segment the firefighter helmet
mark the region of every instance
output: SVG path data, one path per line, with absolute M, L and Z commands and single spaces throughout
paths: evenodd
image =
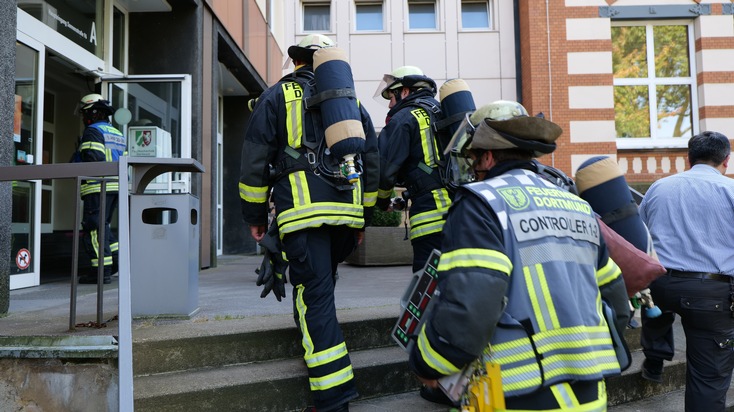
M 81 98 L 79 103 L 80 111 L 83 114 L 92 113 L 96 114 L 97 113 L 103 114 L 105 116 L 109 116 L 114 113 L 114 109 L 108 100 L 106 100 L 99 94 L 89 94 Z
M 309 34 L 301 40 L 298 44 L 290 46 L 288 49 L 288 55 L 291 59 L 305 62 L 309 64 L 313 64 L 313 54 L 318 49 L 330 47 L 335 47 L 335 42 L 327 36 L 320 34 Z
M 434 80 L 424 75 L 423 71 L 419 68 L 415 66 L 401 66 L 394 70 L 389 74 L 384 74 L 382 81 L 378 87 L 376 95 L 379 93 L 385 100 L 390 100 L 390 96 L 389 91 L 406 87 L 412 89 L 428 88 L 435 95 L 437 88 Z

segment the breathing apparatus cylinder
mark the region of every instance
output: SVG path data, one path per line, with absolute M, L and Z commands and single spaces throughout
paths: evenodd
M 598 156 L 588 160 L 581 165 L 576 172 L 576 183 L 580 197 L 588 202 L 596 213 L 600 215 L 607 225 L 638 249 L 646 253 L 650 251 L 649 238 L 647 230 L 640 216 L 624 176 L 618 165 L 612 158 L 605 156 Z
M 588 160 L 581 165 L 576 172 L 576 184 L 580 197 L 589 202 L 592 208 L 611 229 L 642 252 L 652 255 L 653 251 L 652 242 L 647 229 L 639 214 L 637 206 L 633 199 L 628 185 L 620 168 L 612 158 L 605 156 L 598 156 Z M 651 318 L 659 316 L 661 312 L 654 303 L 648 289 L 637 292 L 635 302 L 640 301 L 646 312 L 646 316 Z M 631 275 L 622 273 L 623 277 Z
M 473 96 L 466 82 L 461 78 L 447 80 L 439 89 L 439 95 L 441 107 L 444 116 L 444 120 L 437 126 L 440 129 L 448 128 L 445 134 L 449 139 L 454 134 L 467 113 L 474 112 L 476 108 Z
M 469 89 L 469 86 L 464 79 L 452 79 L 445 82 L 438 91 L 439 97 L 441 100 L 441 109 L 447 121 L 451 119 L 445 127 L 449 127 L 449 136 L 452 136 L 464 118 L 464 114 L 472 112 L 478 108 L 474 103 L 474 97 Z
M 316 85 L 319 94 L 325 93 L 329 97 L 322 100 L 320 112 L 323 125 L 325 129 L 326 143 L 332 155 L 343 160 L 341 166 L 342 172 L 351 183 L 356 183 L 360 177 L 355 165 L 355 156 L 364 151 L 365 135 L 362 125 L 359 106 L 354 93 L 335 93 L 347 89 L 354 91 L 354 83 L 351 68 L 347 61 L 345 52 L 341 49 L 334 47 L 317 49 L 313 57 L 313 63 Z

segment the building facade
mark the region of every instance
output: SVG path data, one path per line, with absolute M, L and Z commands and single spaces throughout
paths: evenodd
M 18 167 L 69 162 L 83 129 L 77 103 L 83 95 L 100 93 L 118 109 L 112 123 L 128 137 L 130 155 L 197 159 L 206 171 L 195 175 L 182 173 L 162 175 L 148 186 L 148 192 L 163 193 L 177 192 L 190 193 L 200 199 L 201 268 L 216 265 L 216 255 L 256 249 L 241 220 L 237 187 L 240 151 L 248 115 L 247 100 L 260 94 L 271 83 L 280 77 L 283 61 L 283 20 L 272 21 L 271 16 L 283 16 L 277 1 L 186 0 L 107 0 L 103 1 L 19 0 L 16 4 L 14 93 L 5 97 L 12 101 L 14 119 L 7 163 Z M 9 263 L 9 289 L 38 285 L 43 277 L 70 275 L 71 237 L 74 221 L 75 181 L 51 179 L 31 182 L 12 182 L 10 251 L 2 253 Z M 146 144 L 137 144 L 144 134 Z
M 371 99 L 382 75 L 401 65 L 417 65 L 440 85 L 447 79 L 459 77 L 468 82 L 478 106 L 499 99 L 520 100 L 531 114 L 541 113 L 564 128 L 556 152 L 541 160 L 572 175 L 585 160 L 601 155 L 614 157 L 630 182 L 643 187 L 660 177 L 686 169 L 686 139 L 703 130 L 715 130 L 734 138 L 734 113 L 730 96 L 734 90 L 734 22 L 731 1 L 649 0 L 454 0 L 362 0 L 344 1 L 290 0 L 287 7 L 288 21 L 295 21 L 287 36 L 293 43 L 312 31 L 333 36 L 338 46 L 348 51 L 357 92 L 380 129 L 387 107 Z
M 417 65 L 440 86 L 448 79 L 463 78 L 472 90 L 477 106 L 501 99 L 521 101 L 531 114 L 541 113 L 564 128 L 557 151 L 541 160 L 572 175 L 587 158 L 602 155 L 614 157 L 631 183 L 643 187 L 660 177 L 685 170 L 686 139 L 706 129 L 734 135 L 734 5 L 729 1 L 653 0 L 284 0 L 188 0 L 18 1 L 16 5 L 14 94 L 3 97 L 15 113 L 12 131 L 1 147 L 10 155 L 0 158 L 7 165 L 67 163 L 83 128 L 75 108 L 80 96 L 97 91 L 131 113 L 129 119 L 115 117 L 115 123 L 130 139 L 138 133 L 153 132 L 157 138 L 155 155 L 196 158 L 205 168 L 204 174 L 163 176 L 149 190 L 190 192 L 201 200 L 201 268 L 215 266 L 218 254 L 251 253 L 257 248 L 241 218 L 237 186 L 241 148 L 249 114 L 247 103 L 289 71 L 285 50 L 311 32 L 331 35 L 350 58 L 357 94 L 380 130 L 383 126 L 388 102 L 374 95 L 383 75 L 402 65 Z M 73 220 L 74 182 L 49 180 L 0 186 L 0 194 L 10 192 L 11 238 L 7 258 L 11 289 L 39 284 L 41 276 L 68 275 Z M 27 267 L 18 266 L 16 259 L 24 248 L 32 257 Z

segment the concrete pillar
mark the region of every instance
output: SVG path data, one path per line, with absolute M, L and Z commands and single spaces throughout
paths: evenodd
M 0 96 L 3 96 L 0 100 L 0 166 L 12 166 L 13 141 L 12 136 L 13 130 L 15 71 L 16 5 L 15 1 L 9 2 L 0 2 Z M 9 306 L 10 247 L 11 215 L 6 212 L 11 210 L 11 182 L 0 183 L 0 214 L 0 316 L 7 314 Z

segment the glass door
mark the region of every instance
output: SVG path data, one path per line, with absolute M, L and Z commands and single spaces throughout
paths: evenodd
M 40 164 L 43 160 L 38 158 L 37 154 L 42 153 L 43 137 L 43 119 L 41 115 L 44 105 L 42 92 L 43 88 L 45 52 L 42 44 L 21 33 L 17 33 L 16 51 L 15 93 L 14 98 L 15 108 L 13 140 L 13 164 L 20 168 L 26 165 Z M 10 290 L 39 285 L 40 281 L 40 231 L 41 201 L 41 181 L 13 181 L 12 186 L 12 200 L 10 272 Z
M 128 152 L 130 156 L 168 158 L 191 158 L 191 75 L 152 75 L 150 76 L 130 76 L 123 78 L 104 78 L 102 84 L 103 92 L 117 110 L 111 123 L 127 137 Z M 191 193 L 191 173 L 167 173 L 156 178 L 146 188 L 146 193 Z

